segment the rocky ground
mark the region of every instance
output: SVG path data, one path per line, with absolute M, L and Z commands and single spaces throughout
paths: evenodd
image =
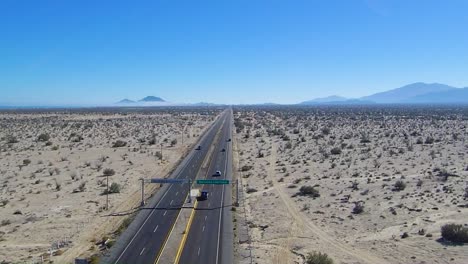
M 444 107 L 353 107 L 338 106 L 334 107 L 256 107 L 235 108 L 236 142 L 238 149 L 238 175 L 241 179 L 246 199 L 245 208 L 251 243 L 241 243 L 240 248 L 245 250 L 251 247 L 253 263 L 303 263 L 307 254 L 316 251 L 326 253 L 338 263 L 468 263 L 468 246 L 450 244 L 441 239 L 441 226 L 448 223 L 468 225 L 468 158 L 468 108 Z M 240 263 L 252 263 L 248 253 L 240 257 Z M 238 214 L 238 220 L 246 217 L 242 214 Z
M 160 109 L 111 109 L 107 110 L 5 111 L 0 114 L 0 261 L 10 262 L 37 261 L 43 256 L 48 261 L 50 256 L 49 249 L 54 249 L 50 260 L 56 263 L 68 263 L 78 256 L 88 256 L 99 250 L 100 242 L 106 241 L 122 223 L 126 217 L 111 217 L 107 215 L 128 212 L 139 205 L 140 193 L 140 177 L 163 177 L 167 176 L 190 146 L 195 142 L 219 112 L 217 109 L 192 109 L 188 108 L 172 109 Z M 106 211 L 106 174 L 109 175 L 110 195 L 110 208 Z M 157 185 L 146 186 L 148 196 L 157 191 Z

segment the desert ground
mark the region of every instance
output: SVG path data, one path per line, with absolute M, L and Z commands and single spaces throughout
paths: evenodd
M 218 109 L 165 108 L 163 109 L 35 110 L 2 111 L 0 117 L 0 262 L 38 262 L 42 259 L 55 263 L 71 263 L 76 256 L 87 257 L 112 245 L 112 239 L 125 223 L 126 217 L 108 216 L 114 214 L 124 214 L 135 209 L 140 204 L 140 178 L 167 177 L 181 158 L 219 113 Z M 110 208 L 106 210 L 106 174 L 109 175 L 110 195 Z M 146 186 L 147 197 L 156 191 L 159 186 Z
M 237 175 L 241 181 L 245 199 L 237 210 L 236 221 L 247 220 L 250 242 L 241 241 L 239 263 L 303 263 L 306 255 L 313 252 L 324 252 L 337 263 L 451 263 L 468 264 L 468 245 L 458 245 L 441 240 L 441 226 L 448 223 L 468 225 L 468 108 L 458 107 L 347 106 L 313 107 L 234 107 L 236 131 L 235 144 L 238 153 L 234 153 Z

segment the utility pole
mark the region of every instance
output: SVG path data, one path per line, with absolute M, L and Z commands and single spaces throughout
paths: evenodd
M 236 206 L 239 206 L 239 181 L 237 178 L 236 183 Z
M 160 153 L 161 153 L 160 159 L 162 162 L 163 158 L 163 152 L 162 154 L 163 147 L 163 143 L 160 144 L 161 149 Z
M 107 185 L 106 190 L 106 210 L 109 210 L 109 177 L 107 174 L 106 177 L 107 181 L 106 179 L 107 184 L 105 185 Z
M 190 194 L 191 190 L 191 184 L 192 186 L 191 182 L 192 183 L 191 179 L 189 179 L 188 186 L 188 203 L 191 203 L 191 192 Z
M 144 180 L 143 178 L 139 179 L 141 180 L 141 206 L 143 207 L 145 205 L 144 196 Z

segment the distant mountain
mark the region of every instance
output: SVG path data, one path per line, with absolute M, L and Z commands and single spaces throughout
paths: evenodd
M 148 96 L 138 101 L 139 102 L 166 102 L 166 101 L 159 97 L 152 96 Z
M 127 99 L 124 99 L 116 103 L 119 104 L 130 104 L 135 103 L 135 101 Z
M 404 103 L 422 103 L 445 104 L 449 103 L 452 104 L 468 104 L 468 87 L 464 88 L 457 88 L 440 92 L 434 92 L 416 96 L 407 99 Z
M 217 104 L 213 103 L 203 102 L 200 102 L 192 104 L 194 106 L 217 106 Z
M 398 88 L 387 91 L 374 94 L 369 96 L 361 97 L 360 100 L 372 101 L 376 103 L 410 103 L 412 102 L 411 98 L 422 96 L 426 94 L 433 93 L 437 93 L 451 91 L 456 90 L 457 88 L 442 84 L 436 83 L 429 84 L 420 82 L 411 84 Z M 432 98 L 435 100 L 438 98 Z
M 309 104 L 318 104 L 322 103 L 339 102 L 348 100 L 347 98 L 335 95 L 333 95 L 331 96 L 326 97 L 322 98 L 317 98 L 312 100 L 301 102 L 300 104 L 306 105 Z

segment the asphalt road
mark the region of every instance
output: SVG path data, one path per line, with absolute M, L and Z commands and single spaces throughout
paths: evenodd
M 207 200 L 198 202 L 193 221 L 190 227 L 185 245 L 181 255 L 179 263 L 188 263 L 192 264 L 201 263 L 228 263 L 232 262 L 232 241 L 226 240 L 225 236 L 232 235 L 232 219 L 228 218 L 232 204 L 230 197 L 226 199 L 231 193 L 231 185 L 205 185 L 193 187 L 208 191 L 209 195 Z M 227 140 L 231 138 L 231 132 L 232 120 L 231 111 L 229 111 L 229 116 L 223 126 L 220 143 L 216 146 L 215 153 L 213 160 L 209 169 L 207 179 L 225 179 L 232 180 L 231 174 L 232 143 Z M 213 176 L 217 170 L 222 171 L 222 176 Z M 224 147 L 225 151 L 221 151 Z M 222 245 L 223 243 L 228 245 Z
M 109 262 L 122 264 L 129 263 L 154 263 L 158 257 L 163 246 L 173 226 L 183 204 L 187 197 L 189 189 L 188 184 L 172 184 L 159 196 L 159 200 L 154 207 L 145 208 L 141 211 L 150 210 L 150 212 L 146 217 L 141 225 L 137 230 L 135 234 L 131 237 L 130 241 L 125 243 L 119 251 L 114 253 L 116 259 Z M 226 110 L 201 140 L 199 144 L 202 146 L 201 151 L 194 148 L 184 161 L 180 165 L 170 178 L 186 179 L 190 179 L 194 180 L 215 138 L 215 136 L 230 113 L 231 112 Z M 225 133 L 225 126 L 223 126 L 223 136 Z M 191 262 L 182 262 L 186 264 Z

